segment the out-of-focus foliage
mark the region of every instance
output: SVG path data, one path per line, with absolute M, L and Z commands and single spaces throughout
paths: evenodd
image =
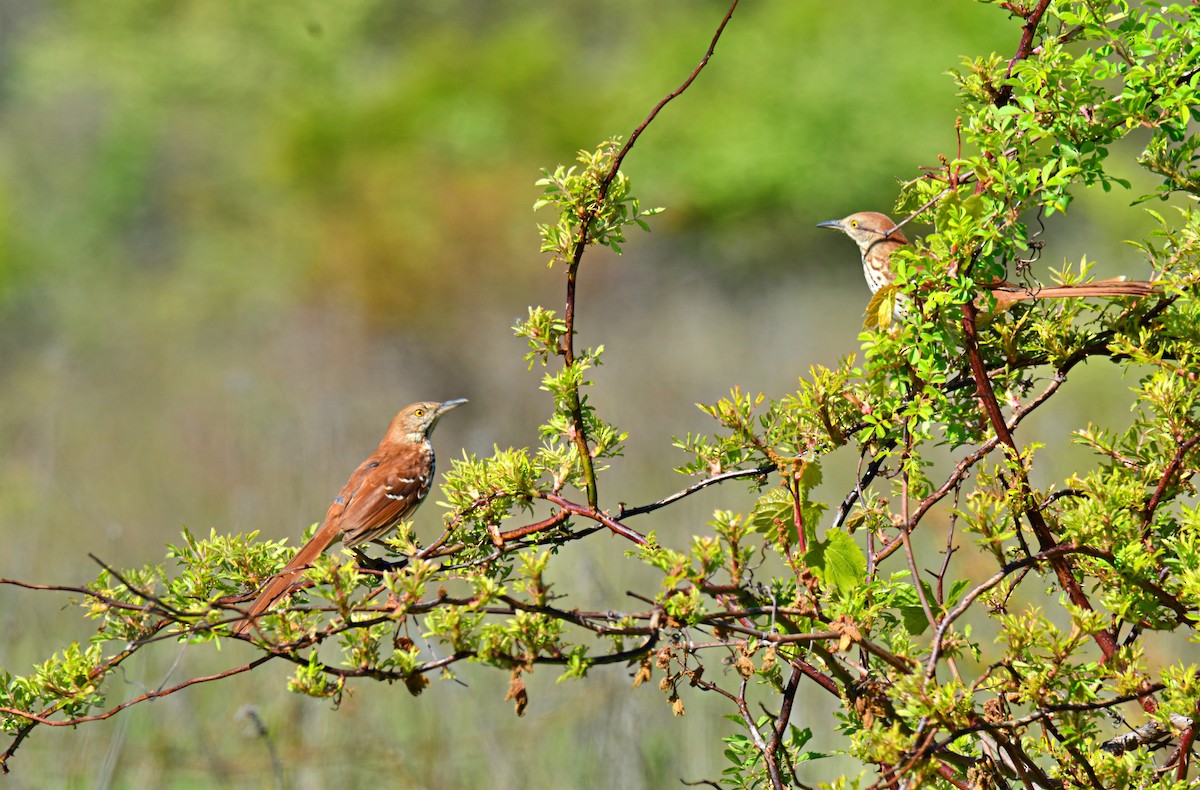
M 101 5 L 78 2 L 15 9 L 7 49 L 3 103 L 3 292 L 24 320 L 52 321 L 41 302 L 49 298 L 55 310 L 79 310 L 54 284 L 68 277 L 102 290 L 145 278 L 189 284 L 194 320 L 220 320 L 228 310 L 254 310 L 299 298 L 335 300 L 386 326 L 434 320 L 471 280 L 524 254 L 528 172 L 603 132 L 623 133 L 698 57 L 720 3 L 662 3 L 651 13 L 638 3 L 377 2 L 277 4 L 117 1 Z M 948 85 L 939 73 L 958 51 L 979 49 L 991 14 L 969 3 L 943 2 L 939 13 L 919 14 L 881 2 L 852 9 L 783 3 L 749 5 L 738 13 L 739 35 L 722 43 L 722 65 L 695 87 L 688 110 L 669 113 L 639 155 L 656 200 L 671 202 L 681 230 L 706 235 L 746 221 L 769 225 L 826 211 L 830 201 L 870 203 L 899 164 L 929 157 L 948 136 L 936 113 L 906 110 L 907 96 L 931 96 L 943 109 L 951 101 Z M 898 58 L 889 69 L 867 74 L 860 54 L 910 35 L 938 41 L 943 59 Z

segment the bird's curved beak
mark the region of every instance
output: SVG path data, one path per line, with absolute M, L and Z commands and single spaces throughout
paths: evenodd
M 443 414 L 459 406 L 468 402 L 468 399 L 463 398 L 442 402 L 437 408 L 436 415 L 440 417 Z
M 833 220 L 830 220 L 817 223 L 816 227 L 833 229 L 845 232 L 845 227 L 841 219 L 837 219 Z

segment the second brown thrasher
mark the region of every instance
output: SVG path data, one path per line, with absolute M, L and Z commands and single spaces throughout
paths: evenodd
M 409 405 L 395 415 L 378 447 L 355 471 L 330 506 L 322 524 L 313 536 L 263 588 L 248 609 L 246 618 L 233 627 L 234 634 L 243 634 L 255 625 L 259 616 L 290 591 L 304 570 L 331 545 L 341 539 L 346 547 L 355 548 L 365 543 L 377 541 L 414 513 L 429 492 L 435 470 L 435 457 L 429 438 L 441 415 L 465 403 L 466 398 L 442 402 L 420 402 Z
M 865 278 L 873 294 L 893 282 L 895 277 L 890 260 L 892 251 L 910 243 L 888 216 L 877 212 L 859 212 L 841 219 L 822 222 L 816 226 L 841 231 L 855 241 L 860 250 Z M 996 300 L 995 312 L 1002 312 L 1019 301 L 1048 298 L 1145 296 L 1155 293 L 1155 285 L 1144 281 L 1130 281 L 1119 278 L 1079 284 L 1031 287 L 1000 280 L 993 281 L 987 288 Z M 896 313 L 902 313 L 898 301 Z

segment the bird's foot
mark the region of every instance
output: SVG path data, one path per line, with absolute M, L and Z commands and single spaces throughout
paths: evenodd
M 409 557 L 402 557 L 394 561 L 390 561 L 383 558 L 371 558 L 356 548 L 353 551 L 356 557 L 356 561 L 360 568 L 367 570 L 382 572 L 396 570 L 406 567 L 409 563 Z

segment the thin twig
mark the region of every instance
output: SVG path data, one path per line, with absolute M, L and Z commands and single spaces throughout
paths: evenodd
M 628 508 L 621 502 L 616 518 L 622 519 L 651 512 L 671 504 L 710 486 L 731 480 L 752 477 L 764 477 L 776 469 L 775 464 L 765 464 L 753 469 L 745 469 L 728 471 L 702 480 L 682 490 L 649 504 Z
M 565 330 L 562 343 L 562 352 L 565 367 L 573 365 L 575 360 L 574 343 L 577 276 L 582 257 L 590 241 L 589 229 L 602 205 L 623 161 L 641 135 L 667 104 L 687 90 L 708 63 L 715 51 L 716 45 L 740 0 L 733 1 L 712 38 L 704 56 L 681 85 L 659 101 L 614 156 L 609 171 L 599 183 L 594 203 L 580 219 L 579 233 L 567 271 L 567 289 L 564 316 Z M 572 438 L 576 445 L 583 471 L 588 503 L 593 510 L 598 508 L 599 502 L 596 476 L 583 416 L 582 403 L 577 389 L 571 389 L 568 406 L 572 422 Z

